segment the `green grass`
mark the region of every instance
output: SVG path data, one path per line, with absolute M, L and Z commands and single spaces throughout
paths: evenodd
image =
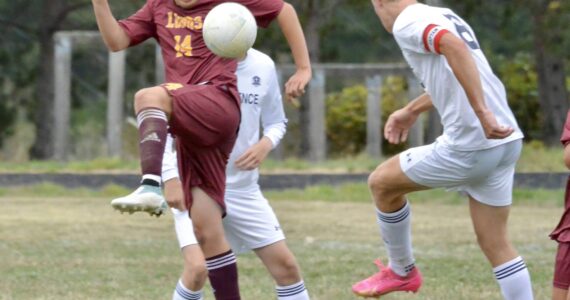
M 52 161 L 37 161 L 13 163 L 9 162 L 0 162 L 0 173 L 95 173 L 99 172 L 128 173 L 139 173 L 139 161 L 105 158 L 101 158 L 96 160 L 86 161 L 58 162 Z M 290 158 L 283 160 L 268 159 L 262 164 L 262 173 L 312 172 L 317 173 L 367 173 L 375 169 L 384 159 L 374 159 L 364 155 L 358 155 L 349 157 L 337 158 L 332 158 L 322 162 L 311 162 L 296 158 Z M 517 166 L 517 172 L 566 172 L 562 157 L 562 151 L 561 147 L 548 148 L 539 143 L 527 143 L 524 148 Z
M 181 269 L 181 260 L 175 239 L 170 213 L 158 219 L 141 214 L 121 215 L 108 206 L 111 196 L 125 192 L 120 188 L 109 187 L 101 191 L 59 189 L 53 186 L 46 185 L 27 189 L 29 193 L 14 194 L 14 189 L 1 189 L 0 199 L 0 299 L 169 299 Z M 356 299 L 350 292 L 350 285 L 374 272 L 372 259 L 386 256 L 380 241 L 372 207 L 364 184 L 329 188 L 324 186 L 307 189 L 303 191 L 265 192 L 279 218 L 288 238 L 288 243 L 302 267 L 305 280 L 313 299 Z M 413 229 L 416 258 L 426 280 L 419 295 L 403 294 L 390 295 L 381 299 L 438 299 L 497 300 L 501 298 L 490 267 L 476 245 L 465 201 L 454 193 L 431 191 L 410 195 L 414 214 Z M 532 276 L 536 299 L 549 299 L 554 256 L 556 244 L 546 237 L 562 213 L 562 191 L 516 190 L 517 202 L 513 208 L 510 220 L 512 240 L 526 260 Z M 253 254 L 239 256 L 240 283 L 243 299 L 274 299 L 273 284 L 265 269 Z M 206 288 L 206 299 L 214 299 Z

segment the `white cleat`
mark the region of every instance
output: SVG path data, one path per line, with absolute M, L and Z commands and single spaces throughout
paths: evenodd
M 145 212 L 158 217 L 164 213 L 167 208 L 167 205 L 162 194 L 160 187 L 158 187 L 147 185 L 142 185 L 132 193 L 124 197 L 114 199 L 111 202 L 112 207 L 122 213 L 127 212 L 130 214 L 140 211 Z

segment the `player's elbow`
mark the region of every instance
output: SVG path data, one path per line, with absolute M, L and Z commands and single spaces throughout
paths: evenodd
M 122 42 L 124 41 L 106 41 L 105 43 L 108 50 L 112 52 L 118 52 L 126 49 L 127 47 L 128 49 L 128 43 Z

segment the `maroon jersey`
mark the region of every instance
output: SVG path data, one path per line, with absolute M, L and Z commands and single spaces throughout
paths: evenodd
M 136 45 L 149 38 L 156 38 L 161 48 L 165 66 L 166 80 L 171 83 L 194 84 L 205 82 L 216 84 L 229 84 L 233 87 L 236 81 L 234 74 L 237 64 L 235 59 L 225 59 L 215 55 L 206 47 L 202 34 L 203 21 L 210 10 L 217 5 L 229 1 L 215 0 L 199 0 L 191 9 L 184 9 L 176 5 L 174 0 L 147 0 L 146 4 L 137 12 L 128 18 L 119 22 L 130 38 L 130 46 Z M 278 15 L 284 4 L 282 0 L 233 0 L 249 8 L 256 19 L 258 26 L 265 27 Z
M 552 232 L 550 236 L 551 238 L 560 242 L 570 242 L 570 178 L 569 176 L 567 183 L 565 195 L 565 211 L 556 229 Z M 561 143 L 566 147 L 570 147 L 570 109 L 568 112 L 561 139 Z

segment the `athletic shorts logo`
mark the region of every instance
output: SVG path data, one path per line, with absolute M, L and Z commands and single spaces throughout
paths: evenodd
M 169 91 L 171 91 L 176 90 L 183 87 L 185 85 L 178 83 L 166 83 L 162 85 Z

